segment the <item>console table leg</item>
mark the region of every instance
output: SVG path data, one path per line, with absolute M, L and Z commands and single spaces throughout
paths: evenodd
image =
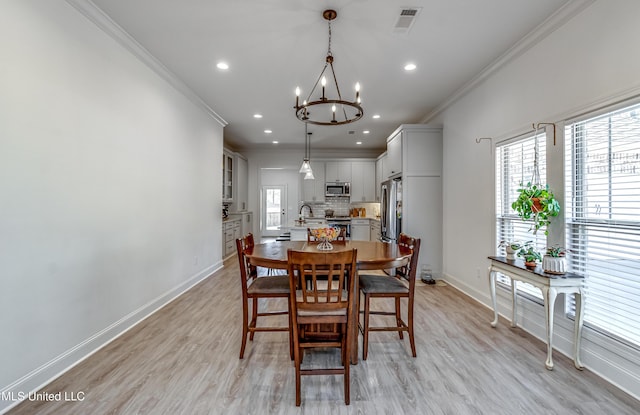
M 585 369 L 580 360 L 580 348 L 581 338 L 583 323 L 583 310 L 584 306 L 583 297 L 583 290 L 579 288 L 579 291 L 574 294 L 575 302 L 575 316 L 574 339 L 574 364 L 577 369 L 581 370 Z
M 494 272 L 491 266 L 488 269 L 490 289 L 491 298 L 494 312 L 494 319 L 491 323 L 491 326 L 495 328 L 498 323 L 498 312 L 497 308 L 496 289 L 495 274 L 495 270 Z
M 512 312 L 511 327 L 516 327 L 517 325 L 517 294 L 516 281 L 513 279 L 511 279 L 512 304 Z
M 556 288 L 545 287 L 542 289 L 543 293 L 546 318 L 547 344 L 547 358 L 545 363 L 545 367 L 549 370 L 553 370 L 553 364 L 552 355 L 553 349 L 552 342 L 553 336 L 554 310 L 557 293 Z

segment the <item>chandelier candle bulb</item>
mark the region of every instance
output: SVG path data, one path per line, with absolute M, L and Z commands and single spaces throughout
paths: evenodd
M 324 101 L 326 100 L 325 93 L 326 79 L 327 78 L 323 76 L 321 81 L 322 89 L 322 98 L 320 98 Z

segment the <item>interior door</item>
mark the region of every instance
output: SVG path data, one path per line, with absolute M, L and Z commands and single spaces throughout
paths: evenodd
M 285 226 L 288 221 L 286 197 L 286 186 L 278 185 L 264 185 L 262 189 L 261 197 L 262 201 L 261 206 L 261 235 L 265 237 L 277 237 L 282 233 L 281 226 Z

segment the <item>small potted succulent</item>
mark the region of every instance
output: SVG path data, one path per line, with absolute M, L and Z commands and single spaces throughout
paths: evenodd
M 548 185 L 545 186 L 529 182 L 525 184 L 521 183 L 521 187 L 518 189 L 519 197 L 513 202 L 511 206 L 524 221 L 533 221 L 530 231 L 535 235 L 539 229 L 544 228 L 545 235 L 549 234 L 546 228 L 550 223 L 550 217 L 554 217 L 558 215 L 560 211 L 560 206 L 554 195 L 549 189 Z
M 502 240 L 498 246 L 499 248 L 501 247 L 505 248 L 506 255 L 506 259 L 509 260 L 515 260 L 517 251 L 524 245 L 518 242 L 510 242 Z
M 523 258 L 526 267 L 532 269 L 536 267 L 538 261 L 542 261 L 542 257 L 540 253 L 536 250 L 532 242 L 530 241 L 522 246 L 517 253 L 517 256 Z
M 566 249 L 556 246 L 547 248 L 547 251 L 543 258 L 542 263 L 543 268 L 544 272 L 552 274 L 562 274 L 566 273 Z

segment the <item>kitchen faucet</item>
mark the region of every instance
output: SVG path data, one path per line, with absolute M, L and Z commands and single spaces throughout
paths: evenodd
M 309 211 L 309 217 L 313 217 L 313 212 L 311 206 L 308 204 L 302 204 L 299 211 L 299 215 L 302 215 L 303 210 L 305 206 L 308 207 Z

